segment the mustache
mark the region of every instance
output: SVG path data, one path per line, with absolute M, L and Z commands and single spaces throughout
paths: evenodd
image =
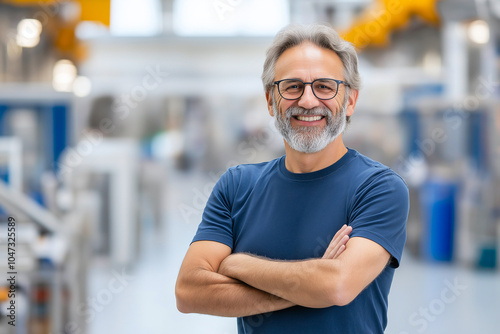
M 286 110 L 286 116 L 308 115 L 309 116 L 327 116 L 331 113 L 329 109 L 325 107 L 316 107 L 312 109 L 308 109 L 300 107 L 294 106 L 292 106 Z

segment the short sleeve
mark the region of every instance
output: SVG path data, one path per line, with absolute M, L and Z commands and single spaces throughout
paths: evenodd
M 232 250 L 233 246 L 232 217 L 231 219 L 232 198 L 233 180 L 231 170 L 229 170 L 223 174 L 214 187 L 205 207 L 200 224 L 192 242 L 206 240 L 219 242 L 228 245 Z
M 391 255 L 391 260 L 390 265 L 394 268 L 398 268 L 406 239 L 406 225 L 409 208 L 409 198 L 408 187 L 401 177 L 390 170 L 386 171 L 370 178 L 361 185 L 356 191 L 353 204 L 350 211 L 349 218 L 349 224 L 353 229 L 349 237 L 363 237 L 371 240 L 377 243 L 386 249 Z

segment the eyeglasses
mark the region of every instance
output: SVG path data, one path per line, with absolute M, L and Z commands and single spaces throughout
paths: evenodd
M 279 93 L 285 100 L 295 100 L 300 98 L 303 94 L 305 89 L 305 85 L 310 84 L 315 97 L 322 100 L 329 100 L 334 98 L 337 94 L 339 85 L 343 84 L 349 87 L 348 83 L 344 81 L 333 79 L 325 78 L 321 78 L 315 80 L 311 82 L 304 82 L 298 79 L 285 79 L 273 82 L 278 86 Z

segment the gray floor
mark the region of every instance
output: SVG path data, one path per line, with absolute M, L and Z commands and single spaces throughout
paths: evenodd
M 90 273 L 89 297 L 97 300 L 89 313 L 88 332 L 93 334 L 112 333 L 129 334 L 134 333 L 183 333 L 228 334 L 236 333 L 236 319 L 199 315 L 187 315 L 179 313 L 175 308 L 174 285 L 180 264 L 191 239 L 195 232 L 201 212 L 203 201 L 208 193 L 212 181 L 202 176 L 177 174 L 171 178 L 165 202 L 165 221 L 161 229 L 157 229 L 149 222 L 144 224 L 141 246 L 136 265 L 129 269 L 118 268 L 114 271 L 104 262 L 95 262 Z M 401 267 L 396 272 L 389 303 L 389 323 L 386 333 L 404 334 L 423 333 L 445 334 L 450 333 L 498 333 L 500 325 L 500 272 L 478 271 L 452 265 L 424 263 L 405 253 Z M 123 272 L 121 288 L 109 289 L 118 272 Z

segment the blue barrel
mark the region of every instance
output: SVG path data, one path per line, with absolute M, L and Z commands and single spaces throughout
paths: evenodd
M 422 186 L 420 194 L 422 209 L 422 218 L 421 253 L 424 259 L 440 261 L 451 261 L 453 257 L 453 253 L 455 218 L 455 206 L 457 190 L 457 185 L 448 181 L 442 180 L 429 180 Z

